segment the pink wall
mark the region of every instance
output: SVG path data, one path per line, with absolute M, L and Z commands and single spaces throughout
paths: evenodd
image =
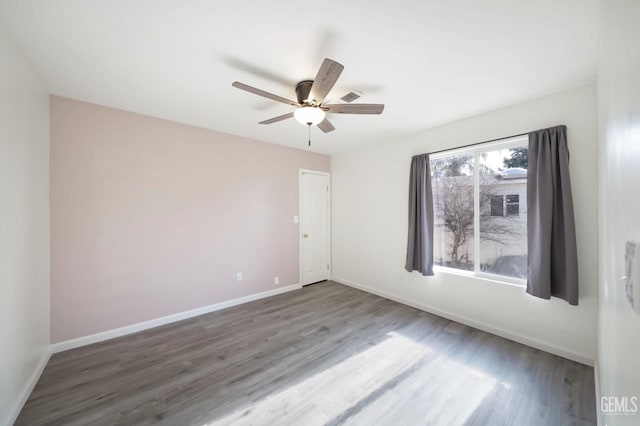
M 331 163 L 328 156 L 287 148 L 69 99 L 52 96 L 50 108 L 51 146 L 51 338 L 54 343 L 276 288 L 273 283 L 274 276 L 280 276 L 280 287 L 298 283 L 298 225 L 293 222 L 293 216 L 298 214 L 298 168 L 328 171 Z M 236 282 L 236 272 L 244 273 L 244 281 Z

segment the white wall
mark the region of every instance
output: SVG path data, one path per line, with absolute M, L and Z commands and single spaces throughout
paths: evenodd
M 49 124 L 48 95 L 42 88 L 28 66 L 9 40 L 4 30 L 0 27 L 0 424 L 9 424 L 28 395 L 30 387 L 48 357 L 49 335 Z
M 595 85 L 590 84 L 434 128 L 403 139 L 332 157 L 333 197 L 332 201 L 333 277 L 336 281 L 360 287 L 469 324 L 590 364 L 596 353 L 597 293 L 597 146 Z M 410 159 L 413 155 L 521 133 L 558 124 L 567 124 L 571 158 L 570 162 L 579 250 L 580 294 L 579 306 L 575 307 L 560 299 L 544 300 L 527 295 L 522 287 L 441 272 L 437 272 L 434 278 L 404 271 L 407 231 L 407 206 Z
M 640 83 L 640 50 L 637 45 L 640 38 L 640 3 L 636 0 L 601 1 L 601 37 L 598 85 L 600 150 L 599 162 L 600 174 L 600 293 L 598 357 L 601 396 L 640 397 L 640 316 L 633 314 L 623 294 L 624 257 L 625 241 L 630 240 L 640 243 Z M 602 415 L 603 424 L 614 425 L 640 425 L 640 412 L 634 415 Z M 640 277 L 636 277 L 636 286 Z

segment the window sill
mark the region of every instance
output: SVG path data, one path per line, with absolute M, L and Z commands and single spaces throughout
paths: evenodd
M 472 271 L 461 270 L 438 265 L 433 265 L 434 273 L 443 273 L 449 275 L 463 276 L 466 277 L 494 283 L 522 288 L 526 287 L 526 280 L 514 278 L 505 277 L 481 272 L 479 273 Z

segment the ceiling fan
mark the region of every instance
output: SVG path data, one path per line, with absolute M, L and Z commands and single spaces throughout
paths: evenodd
M 236 81 L 232 86 L 260 96 L 293 106 L 295 111 L 259 122 L 259 124 L 270 124 L 291 118 L 295 118 L 300 123 L 309 127 L 317 125 L 325 134 L 336 129 L 326 117 L 326 113 L 355 114 L 381 114 L 384 109 L 384 104 L 327 104 L 323 103 L 326 97 L 336 82 L 344 68 L 341 64 L 328 58 L 325 58 L 314 80 L 303 80 L 297 84 L 295 90 L 298 102 L 250 86 Z M 343 99 L 350 99 L 345 96 Z

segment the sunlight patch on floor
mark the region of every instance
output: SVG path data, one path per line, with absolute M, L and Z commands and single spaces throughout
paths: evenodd
M 431 352 L 429 348 L 391 331 L 385 340 L 297 384 L 241 410 L 207 424 L 206 426 L 236 424 L 277 424 L 279 420 L 284 424 L 324 424 L 356 404 Z
M 446 425 L 463 425 L 499 382 L 494 378 L 474 369 L 468 367 L 447 357 L 434 355 L 433 359 L 392 390 L 350 419 L 355 424 L 373 418 L 377 419 L 376 424 L 423 424 Z
M 435 424 L 458 425 L 464 424 L 492 391 L 510 390 L 510 385 L 449 357 L 440 355 L 424 345 L 395 332 L 390 332 L 385 340 L 347 359 L 273 395 L 202 426 L 212 426 L 237 424 L 250 425 L 254 424 L 287 425 L 293 424 L 318 425 L 333 423 L 374 424 Z

